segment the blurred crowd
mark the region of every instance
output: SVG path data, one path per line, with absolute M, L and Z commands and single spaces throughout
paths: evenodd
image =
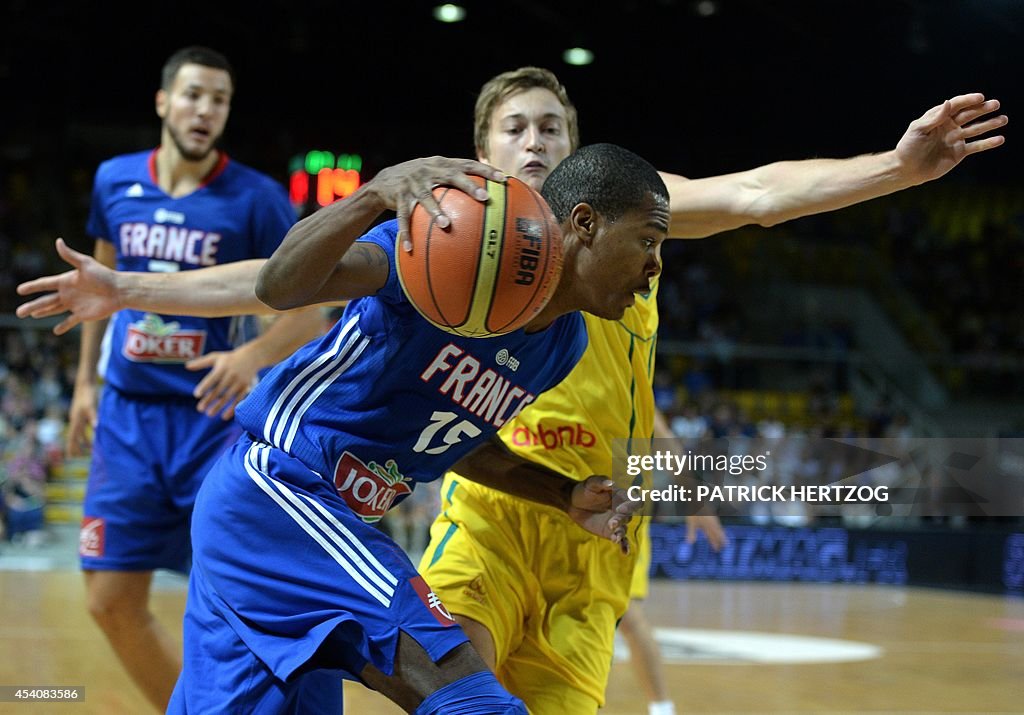
M 672 242 L 663 249 L 666 269 L 662 279 L 662 339 L 707 344 L 709 353 L 729 356 L 736 346 L 753 344 L 830 351 L 838 356 L 857 347 L 852 324 L 822 308 L 793 309 L 780 316 L 766 316 L 761 304 L 773 287 L 802 285 L 861 288 L 877 302 L 887 317 L 955 399 L 1024 397 L 1024 296 L 1019 287 L 1024 281 L 1024 189 L 1009 187 L 979 187 L 936 185 L 835 212 L 801 219 L 768 229 L 752 227 L 702 241 Z
M 46 331 L 5 329 L 0 331 L 3 352 L 0 358 L 0 516 L 0 531 L 7 540 L 26 540 L 31 544 L 43 538 L 45 492 L 46 484 L 63 462 L 64 456 L 63 440 L 78 348 L 73 342 L 59 339 Z

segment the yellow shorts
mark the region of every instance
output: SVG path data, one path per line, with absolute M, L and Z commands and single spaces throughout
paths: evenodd
M 636 563 L 631 580 L 630 593 L 630 599 L 645 599 L 649 592 L 649 573 L 652 556 L 651 549 L 651 541 L 649 537 L 649 518 L 641 518 L 640 537 L 634 540 L 634 548 L 636 552 Z
M 488 628 L 495 641 L 498 677 L 511 692 L 523 699 L 533 715 L 582 715 L 595 712 L 604 702 L 604 693 L 611 665 L 615 626 L 628 606 L 636 556 L 648 538 L 641 518 L 629 525 L 634 554 L 624 556 L 617 545 L 584 532 L 560 510 L 518 499 L 449 474 L 442 484 L 442 511 L 432 526 L 430 543 L 420 564 L 420 571 L 450 612 L 476 620 Z

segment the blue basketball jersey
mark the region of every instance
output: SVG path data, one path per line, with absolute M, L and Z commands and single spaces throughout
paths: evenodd
M 198 190 L 179 199 L 168 196 L 157 183 L 154 150 L 116 157 L 102 164 L 96 174 L 87 231 L 92 237 L 114 243 L 119 271 L 175 272 L 271 255 L 297 218 L 283 188 L 272 179 L 221 154 L 220 162 Z M 204 373 L 186 371 L 184 363 L 205 353 L 232 349 L 247 337 L 240 328 L 246 322 L 230 318 L 211 319 L 183 316 L 161 315 L 126 309 L 112 316 L 100 367 L 107 382 L 125 393 L 144 395 L 190 395 Z
M 586 348 L 586 330 L 580 313 L 563 315 L 545 330 L 529 334 L 521 330 L 495 338 L 463 338 L 435 328 L 419 315 L 401 290 L 395 268 L 396 220 L 381 224 L 359 240 L 373 242 L 386 250 L 391 266 L 387 283 L 376 295 L 350 302 L 338 324 L 322 338 L 307 345 L 270 372 L 236 410 L 238 423 L 257 439 L 289 453 L 331 483 L 364 521 L 374 521 L 411 491 L 414 482 L 433 480 L 510 420 L 541 393 L 565 378 Z

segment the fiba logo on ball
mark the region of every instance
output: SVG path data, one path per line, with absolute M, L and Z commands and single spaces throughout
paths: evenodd
M 562 266 L 562 234 L 550 209 L 539 194 L 517 178 L 496 182 L 473 177 L 489 194 L 488 202 L 481 202 L 452 187 L 436 187 L 434 195 L 451 224 L 444 229 L 418 204 L 410 219 L 411 253 L 397 248 L 397 270 L 400 283 L 411 304 L 425 319 L 442 330 L 465 337 L 492 337 L 520 330 L 543 310 L 557 286 Z M 515 370 L 518 363 L 507 353 L 503 363 Z

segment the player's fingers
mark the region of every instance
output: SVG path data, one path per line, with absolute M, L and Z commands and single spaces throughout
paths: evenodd
M 228 403 L 228 399 L 225 393 L 220 393 L 208 399 L 204 412 L 209 417 L 215 417 L 224 407 Z
M 71 314 L 53 328 L 53 333 L 58 336 L 67 333 L 79 324 L 82 320 L 75 314 Z
M 613 508 L 617 513 L 627 515 L 632 515 L 638 512 L 642 507 L 644 503 L 642 499 L 635 500 L 630 498 L 628 490 L 622 489 L 616 489 L 613 496 Z
M 211 370 L 208 374 L 203 377 L 195 387 L 193 391 L 193 396 L 199 400 L 207 399 L 211 396 L 216 394 L 222 390 L 222 374 L 216 370 Z
M 466 173 L 456 173 L 451 176 L 447 183 L 449 183 L 465 193 L 479 201 L 485 202 L 490 198 L 487 190 L 471 178 L 471 174 L 481 176 L 488 178 L 493 175 L 493 171 L 485 165 L 473 163 L 480 168 L 479 170 L 469 167 L 465 168 Z
M 729 545 L 729 540 L 725 531 L 720 526 L 709 535 L 709 540 L 714 550 L 717 552 Z
M 247 391 L 243 391 L 234 393 L 224 401 L 223 412 L 220 413 L 220 418 L 226 422 L 234 418 L 234 408 L 237 408 L 249 392 Z
M 214 398 L 214 394 L 208 390 L 204 390 L 199 395 L 199 388 L 197 387 L 193 394 L 198 398 L 196 405 L 196 411 L 202 413 L 206 414 L 210 404 Z
M 407 253 L 413 252 L 413 245 L 409 228 L 409 220 L 410 210 L 399 210 L 397 212 L 399 238 L 401 247 Z
M 450 220 L 448 216 L 444 214 L 432 190 L 432 186 L 427 188 L 416 193 L 416 195 L 409 209 L 410 216 L 416 204 L 420 205 L 440 228 L 447 228 L 450 224 Z
M 62 277 L 69 275 L 70 271 L 63 274 L 43 277 L 24 282 L 17 286 L 16 291 L 18 295 L 29 295 L 35 293 L 56 291 L 59 287 L 59 283 Z
M 1004 126 L 1008 123 L 1008 118 L 1004 115 L 992 118 L 962 127 L 962 132 L 965 139 L 973 138 Z
M 213 367 L 220 353 L 208 353 L 208 354 L 192 359 L 185 363 L 185 368 L 191 371 L 196 371 L 208 368 Z
M 47 317 L 65 312 L 66 307 L 59 295 L 55 293 L 51 293 L 36 299 L 18 308 L 16 312 L 19 317 L 30 316 L 34 318 L 38 318 Z
M 963 126 L 986 114 L 989 114 L 999 109 L 1001 103 L 997 100 L 988 100 L 980 104 L 969 107 L 958 112 L 953 116 L 954 120 L 958 125 Z
M 235 376 L 227 372 L 214 370 L 202 379 L 194 390 L 193 395 L 200 400 L 201 405 L 207 405 L 213 400 L 224 400 L 228 396 L 237 394 L 244 391 L 243 383 L 237 380 Z
M 204 395 L 197 404 L 197 410 L 205 414 L 210 417 L 216 416 L 229 401 L 228 392 L 224 390 L 211 390 Z
M 611 492 L 614 487 L 614 482 L 610 479 L 595 475 L 587 478 L 585 482 L 585 488 L 590 492 L 603 494 Z
M 508 179 L 504 172 L 490 165 L 474 160 L 463 160 L 462 171 L 467 174 L 477 175 L 493 181 L 504 182 Z
M 982 93 L 967 93 L 969 94 L 960 95 L 953 97 L 945 102 L 952 114 L 955 115 L 968 108 L 978 106 L 984 104 L 986 100 Z
M 197 405 L 197 409 L 212 417 L 219 413 L 226 407 L 232 406 L 241 400 L 249 391 L 249 383 L 243 381 L 236 376 L 224 373 L 214 381 L 209 382 L 204 394 Z
M 88 256 L 72 249 L 64 242 L 63 238 L 58 237 L 55 243 L 57 252 L 63 260 L 77 268 L 81 267 Z
M 31 317 L 35 318 L 46 317 L 63 311 L 60 307 L 60 301 L 59 296 L 51 293 L 32 300 L 21 305 L 16 308 L 16 313 L 17 317 L 22 318 Z
M 608 510 L 613 506 L 612 491 L 613 483 L 609 479 L 595 475 L 574 486 L 571 498 L 573 507 L 592 512 L 600 512 Z
M 70 456 L 83 456 L 88 450 L 89 443 L 88 438 L 88 426 L 94 422 L 86 412 L 73 415 L 69 421 L 68 431 L 66 440 L 68 451 Z
M 69 422 L 69 423 L 66 435 L 65 436 L 65 446 L 69 456 L 78 456 L 78 428 L 73 420 Z
M 1005 138 L 1001 135 L 995 136 L 970 142 L 965 145 L 965 154 L 969 155 L 989 150 L 1000 146 L 1005 142 Z

